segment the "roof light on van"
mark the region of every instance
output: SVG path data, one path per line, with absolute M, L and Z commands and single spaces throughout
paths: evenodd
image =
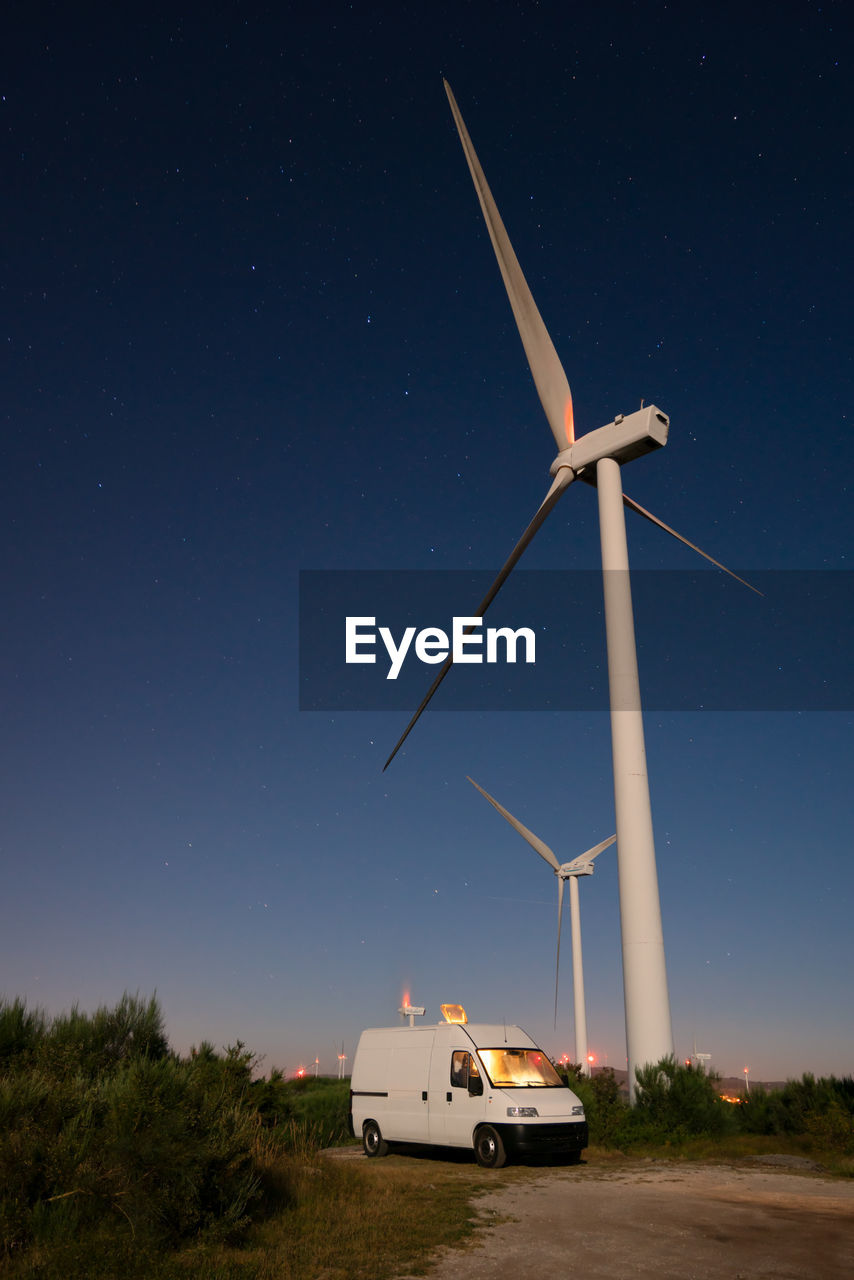
M 468 1020 L 465 1010 L 460 1004 L 442 1004 L 440 1008 L 445 1021 L 452 1024 L 466 1024 Z

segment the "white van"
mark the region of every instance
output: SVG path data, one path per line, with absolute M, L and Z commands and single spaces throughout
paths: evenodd
M 355 1056 L 351 1080 L 350 1121 L 353 1134 L 361 1137 L 367 1156 L 385 1155 L 391 1142 L 397 1142 L 473 1148 L 479 1166 L 501 1168 L 508 1156 L 561 1155 L 576 1161 L 588 1143 L 588 1128 L 581 1102 L 562 1081 L 547 1056 L 519 1026 L 511 1025 L 468 1024 L 461 1006 L 441 1006 L 446 1022 L 432 1026 L 367 1029 L 362 1033 Z

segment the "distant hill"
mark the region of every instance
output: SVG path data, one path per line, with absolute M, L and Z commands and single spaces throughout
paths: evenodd
M 720 1083 L 720 1092 L 733 1096 L 746 1094 L 745 1081 L 743 1076 L 723 1077 Z M 785 1085 L 786 1081 L 772 1081 L 764 1082 L 756 1080 L 750 1080 L 750 1088 L 760 1087 L 767 1091 L 781 1090 Z
M 719 1089 L 720 1093 L 732 1097 L 745 1095 L 745 1080 L 743 1076 L 721 1078 Z M 593 1076 L 612 1070 L 618 1083 L 621 1093 L 628 1095 L 628 1076 L 627 1071 L 614 1068 L 600 1067 L 593 1067 Z M 778 1090 L 784 1087 L 786 1081 L 775 1081 L 765 1082 L 750 1080 L 751 1087 L 761 1087 L 768 1091 Z

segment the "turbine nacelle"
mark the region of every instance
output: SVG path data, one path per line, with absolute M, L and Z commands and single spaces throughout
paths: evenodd
M 592 875 L 595 869 L 592 861 L 587 861 L 580 863 L 574 861 L 562 865 L 554 872 L 561 880 L 565 880 L 584 875 Z
M 601 458 L 611 458 L 622 465 L 667 444 L 670 417 L 654 405 L 649 405 L 629 415 L 618 414 L 610 424 L 589 432 L 556 456 L 549 473 L 556 477 L 559 470 L 567 467 L 579 478 L 595 482 L 595 465 Z

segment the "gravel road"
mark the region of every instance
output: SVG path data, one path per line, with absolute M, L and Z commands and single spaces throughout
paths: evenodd
M 581 1280 L 634 1278 L 696 1280 L 851 1280 L 854 1275 L 854 1183 L 824 1177 L 787 1158 L 766 1157 L 764 1162 L 735 1166 L 644 1161 L 611 1169 L 588 1166 L 535 1170 L 531 1180 L 488 1193 L 476 1201 L 484 1224 L 467 1248 L 440 1250 L 428 1280 L 491 1280 L 506 1276 L 518 1280 L 571 1275 Z

